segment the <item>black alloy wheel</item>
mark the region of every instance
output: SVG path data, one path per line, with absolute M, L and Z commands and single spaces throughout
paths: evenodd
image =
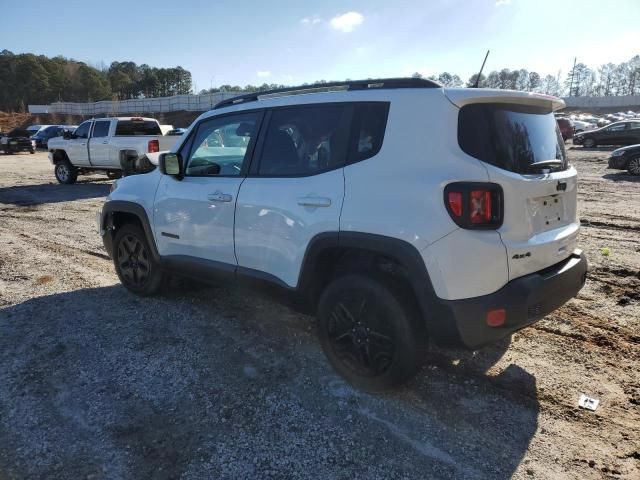
M 352 274 L 335 279 L 323 292 L 318 305 L 318 334 L 324 351 L 331 364 L 344 378 L 357 387 L 371 391 L 387 390 L 403 383 L 410 379 L 421 365 L 426 344 L 426 332 L 411 298 L 390 282 L 375 277 L 362 274 Z
M 148 279 L 150 272 L 150 264 L 149 253 L 145 245 L 135 236 L 130 234 L 123 237 L 118 245 L 117 256 L 117 261 L 119 266 L 119 270 L 126 279 L 128 283 L 135 287 L 140 288 L 144 286 Z

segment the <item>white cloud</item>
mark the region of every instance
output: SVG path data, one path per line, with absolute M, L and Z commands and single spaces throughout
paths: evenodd
M 304 18 L 300 20 L 300 23 L 304 25 L 314 25 L 318 24 L 322 22 L 322 19 L 316 15 L 315 15 L 311 17 L 304 17 Z
M 511 0 L 496 0 L 495 3 L 495 7 L 506 6 L 504 5 L 509 5 L 511 4 Z
M 257 76 L 260 78 L 267 78 L 271 76 L 271 72 L 269 71 L 257 71 Z
M 364 20 L 364 16 L 360 13 L 352 11 L 334 17 L 330 20 L 330 24 L 333 29 L 341 31 L 345 33 L 351 32 L 357 27 L 362 24 Z

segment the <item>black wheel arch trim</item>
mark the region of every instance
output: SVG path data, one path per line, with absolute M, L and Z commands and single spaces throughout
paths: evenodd
M 428 332 L 438 343 L 447 344 L 459 344 L 460 338 L 459 333 L 451 317 L 452 313 L 442 301 L 437 297 L 423 258 L 415 246 L 404 240 L 377 234 L 345 231 L 323 233 L 316 236 L 310 241 L 304 257 L 299 280 L 296 290 L 308 301 L 310 296 L 316 270 L 323 251 L 330 248 L 363 250 L 395 260 L 406 269 L 406 277 L 419 308 L 422 319 L 426 322 Z
M 101 232 L 103 232 L 103 242 L 108 253 L 112 258 L 114 225 L 113 224 L 113 214 L 124 213 L 134 215 L 139 221 L 143 229 L 153 257 L 156 262 L 160 262 L 161 258 L 158 252 L 150 222 L 145 209 L 140 205 L 134 202 L 119 200 L 112 200 L 105 203 L 102 210 L 101 221 Z

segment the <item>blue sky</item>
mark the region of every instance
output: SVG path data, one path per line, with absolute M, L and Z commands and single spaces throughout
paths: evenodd
M 100 2 L 68 0 L 58 2 L 31 0 L 3 7 L 0 46 L 16 53 L 31 52 L 50 56 L 61 55 L 94 64 L 128 60 L 160 67 L 180 65 L 192 72 L 197 90 L 213 85 L 277 83 L 296 84 L 322 79 L 333 80 L 410 75 L 416 71 L 429 75 L 447 71 L 458 74 L 465 80 L 479 69 L 485 50 L 492 49 L 485 71 L 502 68 L 526 68 L 544 74 L 566 73 L 575 57 L 594 68 L 607 61 L 618 63 L 640 53 L 640 0 L 593 1 L 547 0 L 412 0 L 322 1 L 246 0 L 240 1 L 186 0 L 169 2 L 138 0 L 112 0 Z

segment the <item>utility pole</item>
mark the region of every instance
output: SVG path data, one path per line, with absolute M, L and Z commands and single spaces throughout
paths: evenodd
M 572 90 L 575 72 L 577 57 L 574 57 L 574 63 L 572 71 L 570 86 L 569 93 L 570 98 L 572 95 Z

